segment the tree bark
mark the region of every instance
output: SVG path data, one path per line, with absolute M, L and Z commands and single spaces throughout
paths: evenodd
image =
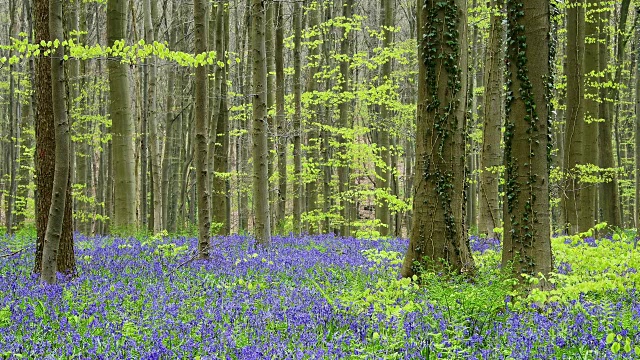
M 517 2 L 510 2 L 507 6 L 508 39 L 507 56 L 507 80 L 505 140 L 505 160 L 504 239 L 502 257 L 503 266 L 511 265 L 513 273 L 523 283 L 522 273 L 537 277 L 540 272 L 547 277 L 553 268 L 550 236 L 549 197 L 549 157 L 548 138 L 550 129 L 548 123 L 549 110 L 548 105 L 551 88 L 549 35 L 550 31 L 550 15 L 549 2 L 545 0 L 533 0 L 524 4 Z M 536 285 L 543 289 L 552 284 L 542 280 Z
M 253 142 L 253 189 L 255 220 L 254 228 L 256 243 L 262 246 L 269 246 L 271 239 L 268 182 L 268 168 L 269 164 L 267 140 L 267 128 L 268 124 L 266 100 L 267 83 L 265 41 L 265 0 L 252 0 L 251 14 L 253 19 L 252 54 L 253 68 L 252 75 L 253 89 L 252 93 L 253 119 L 253 130 L 252 134 Z
M 200 65 L 196 67 L 195 82 L 195 145 L 196 180 L 198 215 L 199 243 L 198 249 L 200 258 L 205 259 L 209 257 L 209 235 L 210 227 L 209 210 L 208 173 L 207 158 L 208 129 L 207 122 L 208 96 L 207 65 Z M 207 19 L 209 8 L 205 0 L 194 0 L 195 49 L 197 54 L 208 52 L 208 24 Z
M 293 82 L 294 98 L 293 142 L 294 144 L 293 155 L 294 159 L 293 190 L 293 230 L 294 234 L 300 234 L 302 230 L 301 225 L 301 219 L 303 210 L 302 193 L 303 186 L 302 185 L 302 128 L 301 124 L 302 110 L 302 92 L 301 57 L 302 19 L 302 8 L 300 2 L 295 2 L 293 14 L 294 42 L 293 56 L 294 76 Z
M 44 241 L 41 278 L 41 283 L 54 284 L 57 279 L 57 264 L 64 220 L 65 207 L 72 204 L 66 204 L 66 195 L 69 182 L 70 161 L 69 152 L 69 124 L 67 119 L 64 95 L 65 95 L 64 63 L 62 59 L 64 54 L 64 46 L 59 46 L 52 52 L 51 63 L 51 69 L 53 113 L 56 124 L 55 137 L 55 164 L 53 188 L 53 194 Z M 62 13 L 62 0 L 49 0 L 49 28 L 52 41 L 64 41 Z
M 113 165 L 113 175 L 114 186 L 113 191 L 114 199 L 113 230 L 125 233 L 130 233 L 136 229 L 136 208 L 135 201 L 136 187 L 134 169 L 134 125 L 131 113 L 128 71 L 128 65 L 114 60 L 107 62 L 109 77 L 110 92 L 109 113 L 112 120 L 111 133 L 112 137 L 111 154 Z M 107 0 L 107 44 L 112 47 L 116 41 L 124 41 L 126 37 L 126 0 Z
M 276 217 L 276 225 L 279 233 L 283 231 L 286 214 L 287 186 L 287 159 L 288 135 L 286 132 L 287 124 L 285 116 L 285 97 L 284 56 L 284 18 L 282 2 L 275 2 L 276 19 L 275 40 L 275 68 L 276 84 L 280 84 L 276 88 L 276 111 L 277 133 L 278 173 L 278 193 Z
M 502 150 L 500 146 L 502 134 L 501 130 L 503 115 L 503 101 L 502 92 L 504 81 L 502 66 L 504 57 L 502 48 L 503 36 L 502 17 L 499 12 L 504 6 L 504 0 L 491 0 L 491 10 L 489 43 L 486 49 L 484 60 L 485 67 L 484 72 L 484 87 L 485 91 L 482 108 L 483 128 L 483 134 L 481 158 L 481 166 L 479 180 L 479 209 L 478 230 L 480 234 L 484 234 L 491 238 L 496 238 L 495 228 L 501 227 L 501 222 L 499 208 L 499 181 L 500 175 L 498 169 L 502 162 Z
M 458 273 L 473 274 L 475 268 L 467 235 L 464 210 L 465 155 L 465 130 L 467 95 L 467 73 L 468 69 L 467 46 L 466 0 L 439 2 L 432 0 L 417 0 L 419 31 L 418 61 L 419 67 L 417 116 L 415 185 L 413 207 L 413 218 L 409 244 L 400 273 L 404 277 L 410 277 L 426 269 L 449 269 Z
M 572 234 L 584 230 L 579 227 L 580 210 L 580 180 L 576 173 L 576 165 L 581 164 L 584 157 L 583 149 L 584 133 L 585 124 L 584 119 L 584 52 L 585 48 L 584 39 L 584 0 L 574 0 L 567 9 L 567 65 L 566 69 L 567 85 L 567 95 L 565 136 L 564 143 L 565 147 L 564 156 L 564 186 L 562 198 L 562 202 L 567 223 L 565 225 Z

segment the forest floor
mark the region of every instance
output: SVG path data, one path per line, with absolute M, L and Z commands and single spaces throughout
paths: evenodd
M 499 241 L 474 237 L 471 242 L 479 272 L 474 282 L 429 273 L 419 282 L 398 278 L 399 267 L 408 241 L 400 239 L 357 239 L 328 236 L 276 237 L 268 251 L 254 248 L 249 237 L 237 236 L 213 238 L 211 260 L 194 260 L 195 238 L 146 238 L 76 237 L 77 278 L 60 281 L 58 285 L 43 287 L 32 273 L 33 249 L 0 258 L 0 358 L 178 359 L 434 359 L 621 359 L 640 358 L 640 302 L 636 286 L 640 280 L 640 256 L 630 237 L 621 232 L 608 239 L 569 237 L 552 239 L 557 273 L 551 278 L 557 289 L 524 297 L 511 291 L 511 281 L 501 276 Z M 5 237 L 0 243 L 0 255 L 12 254 L 19 240 Z

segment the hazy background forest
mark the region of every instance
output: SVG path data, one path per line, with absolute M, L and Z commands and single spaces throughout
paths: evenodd
M 99 354 L 112 357 L 342 358 L 352 356 L 388 358 L 620 358 L 640 356 L 637 231 L 640 226 L 640 4 L 637 0 L 484 0 L 339 0 L 0 0 L 0 223 L 2 268 L 0 312 L 0 357 Z M 25 328 L 45 325 L 35 344 L 29 344 Z M 144 301 L 155 305 L 143 316 Z M 105 307 L 110 296 L 122 300 Z
M 122 1 L 119 5 L 124 15 L 124 48 L 109 49 L 107 1 L 64 1 L 64 38 L 70 40 L 65 68 L 66 107 L 70 122 L 70 163 L 73 230 L 88 234 L 107 234 L 115 227 L 148 228 L 151 233 L 185 231 L 196 226 L 198 197 L 194 149 L 198 147 L 195 67 L 205 69 L 209 77 L 206 109 L 208 184 L 213 235 L 254 231 L 260 198 L 253 193 L 253 165 L 266 166 L 270 225 L 275 233 L 302 232 L 366 236 L 407 236 L 411 225 L 411 207 L 415 157 L 415 117 L 417 93 L 416 6 L 413 1 L 357 2 L 344 7 L 338 2 L 267 2 L 265 17 L 266 102 L 268 123 L 259 130 L 267 134 L 268 160 L 253 160 L 251 16 L 249 1 L 208 3 L 206 54 L 196 55 L 192 3 L 168 1 Z M 604 2 L 592 2 L 575 30 L 564 2 L 555 3 L 551 40 L 554 45 L 551 132 L 551 207 L 555 230 L 568 223 L 585 230 L 602 220 L 615 227 L 637 227 L 635 192 L 638 16 L 632 1 Z M 493 229 L 500 226 L 500 197 L 496 186 L 503 170 L 500 127 L 504 116 L 503 62 L 504 14 L 489 2 L 470 2 L 466 14 L 468 55 L 466 121 L 466 223 L 473 233 L 493 235 Z M 35 125 L 38 87 L 33 86 L 38 41 L 34 41 L 33 1 L 3 1 L 2 56 L 2 150 L 0 218 L 7 233 L 35 223 Z M 107 74 L 122 55 L 125 86 L 115 94 Z M 117 121 L 127 130 L 127 148 L 114 147 Z M 110 98 L 114 97 L 128 109 L 110 108 Z M 118 191 L 120 182 L 129 184 L 125 195 Z M 127 162 L 124 174 L 113 164 Z

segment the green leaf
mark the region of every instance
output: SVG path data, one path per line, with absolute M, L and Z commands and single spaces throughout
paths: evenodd
M 615 333 L 609 333 L 606 339 L 606 343 L 609 344 L 610 344 L 614 341 L 615 337 Z
M 621 347 L 620 343 L 615 341 L 611 347 L 611 351 L 615 354 L 616 354 L 620 351 Z

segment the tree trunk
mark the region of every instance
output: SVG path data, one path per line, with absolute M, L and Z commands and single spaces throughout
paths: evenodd
M 265 41 L 265 0 L 252 0 L 252 7 L 251 11 L 253 20 L 252 53 L 253 68 L 252 75 L 253 89 L 252 93 L 253 119 L 253 130 L 252 134 L 253 142 L 253 192 L 255 217 L 254 230 L 257 244 L 264 246 L 269 246 L 271 238 L 268 184 L 268 171 L 267 124 L 266 87 L 267 83 Z
M 380 123 L 378 127 L 378 143 L 382 166 L 377 166 L 376 182 L 375 186 L 390 195 L 391 191 L 390 187 L 392 170 L 391 164 L 389 130 L 392 122 L 390 118 L 391 112 L 388 108 L 387 103 L 383 102 L 380 106 Z M 392 31 L 394 15 L 391 0 L 384 0 L 381 5 L 381 9 L 380 20 L 384 35 L 382 47 L 388 49 L 393 41 L 393 35 Z M 391 231 L 391 220 L 389 210 L 389 206 L 387 198 L 380 199 L 376 211 L 376 219 L 380 220 L 380 225 L 378 229 L 381 236 L 388 236 Z M 381 78 L 382 84 L 387 81 L 391 81 L 391 59 L 389 59 L 382 65 Z
M 635 161 L 636 169 L 635 186 L 636 184 L 635 193 L 635 207 L 636 211 L 635 218 L 635 226 L 640 229 L 640 153 L 640 27 L 636 27 L 635 39 L 636 43 L 636 56 L 635 91 L 635 116 L 636 114 L 635 123 L 636 127 L 635 138 Z M 635 9 L 636 11 L 636 19 L 640 18 L 640 4 L 637 4 Z
M 449 269 L 458 273 L 472 274 L 475 268 L 464 221 L 465 143 L 465 130 L 467 95 L 467 73 L 468 68 L 467 45 L 466 0 L 452 0 L 445 2 L 417 0 L 418 10 L 419 45 L 418 56 L 419 71 L 417 115 L 415 188 L 413 206 L 413 217 L 409 248 L 406 253 L 401 272 L 402 277 L 410 277 L 427 269 Z
M 109 76 L 110 96 L 109 113 L 112 120 L 111 133 L 112 137 L 111 156 L 113 164 L 114 204 L 113 225 L 116 231 L 130 234 L 136 227 L 136 212 L 135 199 L 136 189 L 134 169 L 134 125 L 131 113 L 128 71 L 128 65 L 115 61 L 107 61 Z M 126 0 L 107 0 L 107 44 L 112 47 L 116 41 L 123 41 L 126 37 Z
M 310 105 L 309 112 L 311 117 L 307 145 L 310 150 L 310 158 L 312 161 L 307 160 L 307 164 L 315 171 L 319 165 L 320 152 L 319 151 L 320 142 L 317 124 L 320 120 L 318 115 L 319 107 L 315 102 L 316 96 L 314 95 L 313 101 Z M 318 178 L 315 176 L 311 180 L 306 183 L 306 199 L 307 201 L 306 212 L 310 219 L 307 223 L 309 233 L 314 234 L 319 233 L 319 223 L 317 220 L 317 207 L 319 184 Z M 317 81 L 313 76 L 318 72 L 320 60 L 320 45 L 316 44 L 309 44 L 309 69 L 306 87 L 306 92 L 313 95 L 317 88 Z M 314 31 L 314 35 L 310 38 L 310 42 L 315 42 L 320 40 L 320 34 L 315 32 L 320 22 L 321 5 L 317 2 L 316 5 L 308 10 L 308 27 L 310 31 Z
M 342 94 L 342 99 L 339 106 L 340 128 L 345 129 L 351 128 L 351 123 L 349 119 L 349 109 L 351 103 L 347 94 L 349 87 L 351 52 L 351 42 L 353 37 L 352 32 L 343 26 L 341 36 L 340 53 L 344 56 L 340 62 L 340 89 Z M 343 236 L 350 236 L 352 215 L 352 200 L 348 198 L 347 193 L 350 188 L 350 178 L 348 161 L 344 161 L 347 157 L 347 147 L 346 140 L 342 134 L 339 134 L 336 139 L 340 146 L 340 150 L 343 160 L 338 169 L 340 204 L 340 212 L 342 223 L 340 233 Z M 346 20 L 350 20 L 352 16 L 353 0 L 343 0 L 343 11 L 342 15 Z
M 64 64 L 62 58 L 64 54 L 64 47 L 60 46 L 52 54 L 51 63 L 52 97 L 54 119 L 56 123 L 55 138 L 55 164 L 53 188 L 53 194 L 45 236 L 43 251 L 41 283 L 54 284 L 57 278 L 57 263 L 63 228 L 65 205 L 72 206 L 66 203 L 66 195 L 69 182 L 70 163 L 69 150 L 69 124 L 67 119 L 65 103 L 65 91 Z M 64 37 L 62 15 L 62 0 L 49 0 L 49 28 L 52 41 L 62 41 Z
M 207 65 L 199 65 L 196 67 L 195 82 L 195 141 L 194 153 L 195 151 L 197 201 L 198 211 L 199 245 L 199 254 L 200 258 L 205 259 L 209 257 L 209 233 L 210 227 L 209 210 L 208 175 L 207 158 L 208 129 L 207 122 L 208 96 Z M 208 51 L 208 26 L 207 19 L 209 7 L 204 0 L 194 0 L 195 49 L 197 54 L 201 54 Z
M 293 89 L 294 87 L 294 102 L 293 139 L 294 146 L 293 153 L 294 160 L 293 189 L 293 234 L 300 234 L 302 230 L 301 225 L 301 218 L 303 210 L 302 193 L 302 146 L 301 148 L 302 129 L 301 122 L 302 112 L 301 97 L 302 99 L 301 68 L 301 57 L 302 19 L 302 7 L 299 1 L 294 4 L 293 18 L 294 36 L 293 63 L 294 69 Z
M 217 112 L 217 133 L 214 139 L 216 144 L 214 151 L 214 167 L 212 197 L 212 201 L 215 210 L 212 214 L 212 219 L 214 223 L 223 224 L 217 232 L 218 235 L 228 235 L 230 232 L 230 219 L 227 211 L 229 199 L 228 196 L 226 175 L 228 171 L 229 137 L 228 131 L 229 125 L 227 95 L 228 91 L 227 86 L 227 80 L 228 68 L 225 66 L 220 69 L 221 82 L 219 95 L 220 99 L 216 103 L 219 108 Z M 217 17 L 219 22 L 223 25 L 218 28 L 216 36 L 217 40 L 217 45 L 216 52 L 222 54 L 228 50 L 229 36 L 229 31 L 228 23 L 229 19 L 228 8 L 228 1 L 220 4 L 220 12 Z
M 276 111 L 277 133 L 278 145 L 277 143 L 278 163 L 278 193 L 276 217 L 277 232 L 283 232 L 286 215 L 287 184 L 287 159 L 288 135 L 286 132 L 287 124 L 285 116 L 285 97 L 284 56 L 284 18 L 282 2 L 275 2 L 276 8 L 275 51 L 275 68 L 276 84 L 280 84 L 276 88 Z
M 504 236 L 502 259 L 503 266 L 513 266 L 513 274 L 521 280 L 520 274 L 536 276 L 540 273 L 547 277 L 553 268 L 550 236 L 549 197 L 549 158 L 548 137 L 550 129 L 548 123 L 549 110 L 548 105 L 552 83 L 549 61 L 551 59 L 549 42 L 550 24 L 549 2 L 545 0 L 531 0 L 525 8 L 521 3 L 508 3 L 507 8 L 508 37 L 507 58 L 507 90 L 505 138 L 505 171 Z M 542 279 L 537 286 L 544 289 L 551 285 Z
M 55 167 L 56 129 L 53 104 L 51 66 L 51 61 L 42 57 L 36 60 L 35 73 L 35 96 L 37 109 L 35 122 L 36 144 L 36 152 L 34 157 L 36 181 L 35 201 L 36 205 L 36 227 L 37 233 L 36 250 L 33 273 L 41 273 L 43 262 L 42 263 L 45 236 L 51 207 Z M 75 261 L 73 249 L 71 207 L 65 207 L 64 216 L 64 222 L 57 260 L 57 271 L 69 274 L 75 273 Z M 49 2 L 45 0 L 34 2 L 35 42 L 50 41 L 49 20 Z M 71 192 L 68 185 L 66 195 L 65 202 L 70 204 Z
M 598 88 L 591 85 L 592 83 L 597 82 L 597 79 L 592 79 L 590 74 L 599 72 L 599 46 L 597 42 L 599 38 L 598 30 L 600 26 L 599 0 L 587 0 L 585 14 L 585 25 L 584 38 L 577 40 L 585 44 L 584 61 L 585 87 L 585 92 L 584 99 L 580 100 L 584 102 L 584 122 L 585 120 L 583 135 L 583 157 L 580 161 L 584 164 L 598 164 L 596 143 L 598 138 L 598 123 L 599 117 Z M 580 231 L 585 231 L 591 228 L 595 225 L 596 213 L 596 188 L 595 184 L 586 183 L 581 185 L 578 223 Z
M 566 227 L 572 233 L 584 230 L 579 227 L 580 197 L 581 193 L 580 189 L 581 185 L 576 166 L 583 163 L 581 161 L 584 157 L 583 147 L 585 125 L 584 118 L 584 70 L 583 66 L 585 45 L 584 40 L 584 0 L 574 0 L 567 9 L 567 65 L 566 69 L 567 85 L 567 97 L 565 135 L 564 167 L 565 181 L 562 201 L 567 223 Z
M 598 125 L 599 166 L 604 169 L 611 169 L 615 168 L 615 162 L 613 154 L 613 146 L 612 139 L 613 127 L 608 98 L 608 89 L 604 86 L 599 89 L 599 118 L 603 120 Z M 600 197 L 599 207 L 602 215 L 602 221 L 613 227 L 621 227 L 620 201 L 619 197 L 617 176 L 615 174 L 611 180 L 600 185 L 599 197 Z M 603 71 L 607 68 L 610 38 L 605 30 L 600 32 L 599 55 L 599 65 L 600 71 L 604 72 L 604 76 L 600 81 L 607 83 L 611 77 L 608 72 Z M 600 16 L 602 25 L 608 22 L 610 11 L 603 11 Z
M 169 232 L 175 232 L 175 207 L 173 205 L 177 200 L 172 195 L 170 188 L 176 185 L 175 180 L 171 178 L 177 172 L 176 159 L 176 152 L 177 144 L 176 135 L 180 128 L 176 126 L 177 119 L 185 110 L 180 108 L 180 114 L 175 109 L 176 105 L 175 98 L 175 85 L 176 71 L 170 68 L 167 73 L 166 116 L 166 133 L 164 149 L 164 153 L 162 159 L 162 184 L 161 188 L 162 194 L 162 223 Z M 175 49 L 178 28 L 169 29 L 169 48 Z

